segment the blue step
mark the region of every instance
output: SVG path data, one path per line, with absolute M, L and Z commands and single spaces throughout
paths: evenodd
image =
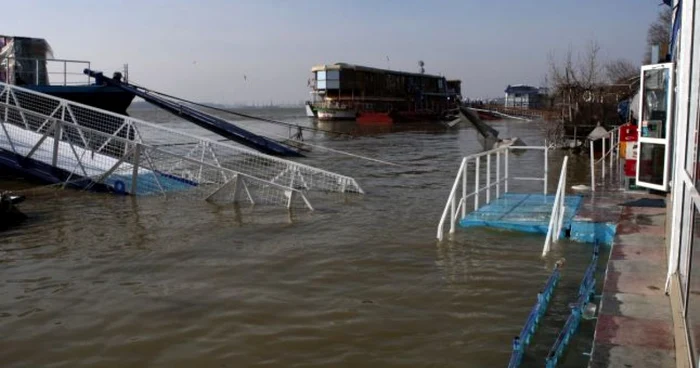
M 507 193 L 488 204 L 469 214 L 459 221 L 460 226 L 467 228 L 481 226 L 531 233 L 547 234 L 553 204 L 556 195 Z M 565 196 L 565 211 L 562 229 L 562 236 L 571 229 L 572 221 L 581 205 L 583 197 L 578 195 Z

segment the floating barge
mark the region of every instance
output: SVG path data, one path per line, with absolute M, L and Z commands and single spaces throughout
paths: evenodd
M 349 120 L 365 123 L 392 123 L 397 122 L 449 120 L 450 116 L 461 100 L 461 80 L 448 80 L 442 76 L 382 69 L 343 63 L 314 66 L 311 70 L 313 75 L 309 83 L 313 100 L 306 103 L 307 116 L 324 120 Z

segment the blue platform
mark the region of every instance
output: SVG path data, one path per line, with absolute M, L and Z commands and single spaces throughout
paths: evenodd
M 463 227 L 472 227 L 481 226 L 532 233 L 546 234 L 548 229 L 555 195 L 531 194 L 518 194 L 508 193 L 469 214 L 458 223 Z M 562 228 L 562 237 L 572 228 L 573 219 L 581 205 L 583 197 L 576 195 L 565 197 L 565 211 Z

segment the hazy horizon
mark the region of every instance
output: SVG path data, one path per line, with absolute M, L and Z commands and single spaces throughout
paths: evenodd
M 602 61 L 621 58 L 640 63 L 646 47 L 646 30 L 660 9 L 658 0 L 587 1 L 584 7 L 573 1 L 435 1 L 357 1 L 352 3 L 331 1 L 304 1 L 292 2 L 240 0 L 234 3 L 221 0 L 204 0 L 199 2 L 155 0 L 147 2 L 106 0 L 98 2 L 84 0 L 54 2 L 46 0 L 7 3 L 2 7 L 7 16 L 1 34 L 46 38 L 52 46 L 56 58 L 91 60 L 94 68 L 110 73 L 129 63 L 130 79 L 150 88 L 197 101 L 231 105 L 241 104 L 296 103 L 309 98 L 307 83 L 312 65 L 344 62 L 398 70 L 417 71 L 417 60 L 425 60 L 426 73 L 446 75 L 449 79 L 461 79 L 465 98 L 500 97 L 508 84 L 542 84 L 548 68 L 547 55 L 551 50 L 561 55 L 571 46 L 577 52 L 593 39 L 600 44 Z

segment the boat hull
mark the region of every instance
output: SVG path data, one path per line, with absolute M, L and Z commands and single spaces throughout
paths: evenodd
M 29 85 L 21 87 L 31 90 L 93 107 L 123 115 L 127 115 L 127 110 L 135 96 L 116 87 L 103 85 L 58 86 L 54 85 Z
M 317 116 L 317 114 L 314 108 L 311 104 L 307 102 L 305 105 L 305 112 L 307 117 L 312 118 L 316 118 Z
M 343 110 L 335 109 L 317 109 L 317 116 L 319 120 L 323 120 L 327 121 L 332 120 L 356 120 L 357 113 L 353 110 L 347 109 Z

